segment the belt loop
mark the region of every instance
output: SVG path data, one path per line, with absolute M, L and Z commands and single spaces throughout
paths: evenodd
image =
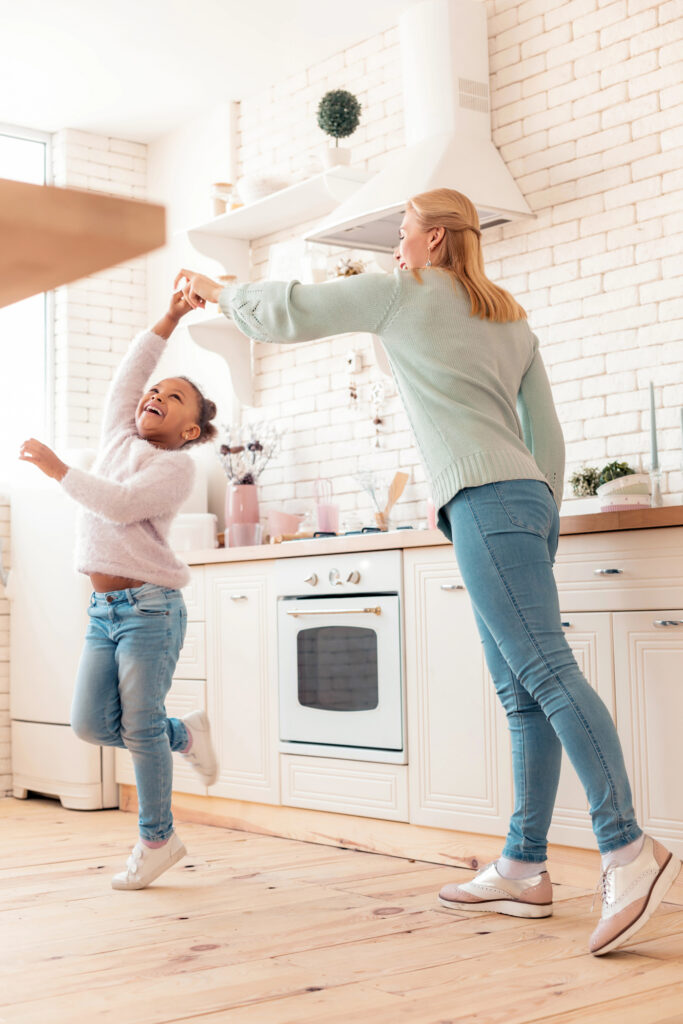
M 132 588 L 126 588 L 125 592 L 129 605 L 133 606 L 135 604 L 135 600 L 132 594 L 131 589 Z

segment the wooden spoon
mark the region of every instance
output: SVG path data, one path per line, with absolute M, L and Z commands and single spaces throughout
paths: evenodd
M 401 495 L 409 478 L 409 474 L 399 471 L 395 475 L 389 488 L 386 506 L 383 511 L 376 513 L 376 520 L 381 529 L 386 530 L 388 526 L 389 513 L 391 509 Z

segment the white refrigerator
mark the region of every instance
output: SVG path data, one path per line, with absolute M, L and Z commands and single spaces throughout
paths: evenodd
M 31 466 L 19 462 L 11 491 L 11 571 L 7 589 L 10 600 L 10 702 L 13 796 L 24 799 L 31 792 L 57 797 L 66 808 L 92 810 L 118 806 L 118 789 L 114 780 L 114 748 L 100 747 L 80 741 L 70 729 L 70 709 L 73 687 L 87 624 L 87 609 L 91 590 L 90 579 L 74 570 L 74 541 L 77 506 L 56 483 Z M 67 461 L 88 469 L 94 452 L 70 452 Z

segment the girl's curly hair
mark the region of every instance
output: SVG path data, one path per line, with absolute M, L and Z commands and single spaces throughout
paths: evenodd
M 209 421 L 214 419 L 217 414 L 217 408 L 215 403 L 204 396 L 201 390 L 195 382 L 185 376 L 179 377 L 188 383 L 193 389 L 196 395 L 198 403 L 198 417 L 197 421 L 200 428 L 200 433 L 198 437 L 185 443 L 182 447 L 187 447 L 203 443 L 214 439 L 218 433 L 216 426 Z

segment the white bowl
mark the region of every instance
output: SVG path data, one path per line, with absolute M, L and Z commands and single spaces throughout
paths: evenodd
M 650 478 L 648 474 L 630 474 L 606 482 L 597 488 L 597 494 L 602 497 L 606 495 L 624 494 L 645 495 L 649 495 L 651 490 Z
M 259 176 L 246 176 L 236 181 L 236 187 L 240 198 L 246 206 L 247 205 L 285 188 L 290 184 L 289 180 L 282 178 Z

